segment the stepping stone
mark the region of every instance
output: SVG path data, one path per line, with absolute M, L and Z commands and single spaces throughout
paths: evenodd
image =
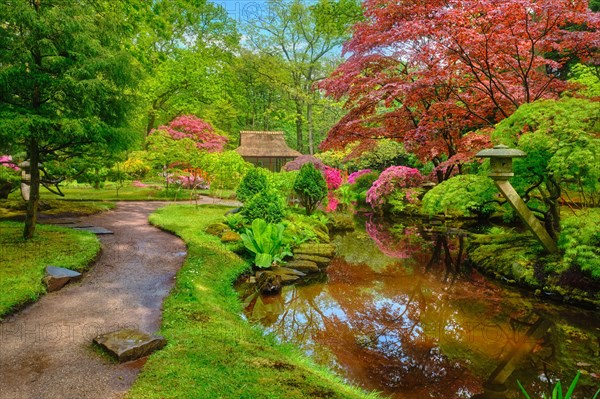
M 93 342 L 98 345 L 113 356 L 117 358 L 120 363 L 138 359 L 148 355 L 162 348 L 166 345 L 166 341 L 164 337 L 160 336 L 147 334 L 138 330 L 130 329 L 124 329 L 101 335 L 94 338 Z
M 296 260 L 305 260 L 309 261 L 314 262 L 320 267 L 325 267 L 330 263 L 331 259 L 326 257 L 316 255 L 300 254 L 296 254 L 293 259 Z
M 293 250 L 295 255 L 300 254 L 321 256 L 322 257 L 333 258 L 335 251 L 335 246 L 331 244 L 322 244 L 304 243 L 298 247 Z
M 90 226 L 88 227 L 76 227 L 73 229 L 79 230 L 88 231 L 98 235 L 113 234 L 113 232 L 109 230 L 102 227 Z
M 314 262 L 306 260 L 292 260 L 286 264 L 286 267 L 300 271 L 304 273 L 316 273 L 320 271 L 318 265 Z
M 77 280 L 81 278 L 81 273 L 69 269 L 53 266 L 46 266 L 46 274 L 43 280 L 47 287 L 48 292 L 56 291 L 60 289 L 72 280 Z

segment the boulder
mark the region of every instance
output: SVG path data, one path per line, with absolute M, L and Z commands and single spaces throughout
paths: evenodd
M 294 269 L 300 271 L 304 273 L 315 273 L 320 271 L 318 265 L 314 262 L 306 260 L 293 260 L 289 262 L 285 265 L 289 268 Z
M 53 266 L 47 266 L 45 276 L 43 280 L 47 288 L 47 291 L 50 292 L 56 291 L 60 289 L 72 280 L 77 280 L 81 278 L 81 273 L 69 269 Z
M 274 295 L 280 293 L 282 288 L 282 280 L 280 276 L 276 274 L 271 271 L 264 271 L 257 278 L 257 287 L 260 292 L 265 295 Z
M 298 261 L 302 260 L 309 261 L 316 263 L 320 268 L 325 267 L 330 263 L 331 259 L 326 257 L 315 255 L 302 254 L 298 254 L 294 256 L 294 260 L 298 260 Z
M 219 237 L 221 237 L 225 232 L 230 231 L 229 227 L 223 223 L 214 223 L 207 226 L 204 231 L 208 234 Z
M 315 255 L 330 258 L 334 257 L 335 251 L 335 246 L 331 244 L 308 243 L 304 243 L 298 247 L 293 250 L 294 255 L 302 254 L 309 255 Z
M 166 341 L 164 337 L 155 335 L 150 335 L 140 331 L 131 329 L 125 329 L 101 335 L 93 339 L 94 343 L 98 345 L 118 359 L 120 363 L 128 361 L 135 360 L 148 355 L 162 348 L 166 345 Z
M 330 232 L 336 232 L 353 231 L 355 230 L 354 219 L 351 214 L 341 213 L 333 213 L 329 215 L 329 220 L 327 226 Z
M 234 231 L 225 231 L 221 237 L 221 242 L 226 243 L 232 243 L 241 242 L 242 240 L 241 235 Z

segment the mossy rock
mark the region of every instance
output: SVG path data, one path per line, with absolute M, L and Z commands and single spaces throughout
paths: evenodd
M 286 264 L 287 268 L 296 270 L 305 273 L 316 273 L 320 271 L 318 265 L 314 262 L 306 260 L 293 260 Z
M 355 230 L 354 219 L 352 215 L 343 213 L 334 213 L 329 216 L 329 221 L 327 225 L 329 232 L 338 232 L 353 231 Z
M 332 258 L 335 253 L 335 246 L 330 244 L 324 244 L 320 243 L 316 244 L 312 243 L 303 243 L 293 251 L 295 255 L 303 254 L 308 255 L 313 255 L 320 256 L 328 258 Z
M 329 243 L 330 241 L 329 231 L 326 225 L 319 221 L 310 217 L 303 215 L 290 215 L 287 219 L 287 223 L 286 230 L 284 234 L 289 237 L 306 237 L 308 234 L 313 235 L 316 240 L 321 243 Z
M 221 242 L 226 243 L 234 243 L 241 242 L 242 240 L 241 235 L 234 231 L 225 231 L 221 237 Z
M 316 255 L 300 254 L 296 254 L 298 255 L 294 256 L 294 260 L 296 260 L 301 261 L 301 260 L 314 262 L 315 263 L 320 267 L 325 267 L 330 263 L 331 259 L 326 257 Z
M 219 237 L 221 237 L 225 232 L 230 231 L 230 229 L 226 224 L 222 223 L 214 223 L 207 226 L 204 231 L 208 234 Z

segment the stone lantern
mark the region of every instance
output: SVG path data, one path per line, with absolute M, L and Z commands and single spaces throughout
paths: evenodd
M 497 145 L 490 149 L 485 149 L 476 154 L 476 157 L 485 158 L 490 158 L 491 173 L 488 175 L 494 180 L 508 180 L 509 178 L 514 176 L 512 163 L 512 159 L 526 157 L 526 153 L 517 149 L 511 149 L 504 145 Z
M 21 193 L 22 197 L 25 201 L 29 201 L 30 195 L 31 176 L 29 172 L 30 172 L 30 162 L 26 160 L 18 164 L 21 169 Z
M 518 157 L 525 157 L 526 153 L 516 149 L 511 149 L 504 145 L 498 145 L 491 149 L 485 149 L 476 154 L 476 157 L 485 158 L 490 158 L 491 170 L 489 176 L 494 180 L 495 184 L 522 220 L 547 251 L 554 254 L 558 252 L 556 244 L 542 224 L 533 214 L 507 179 L 514 176 L 512 165 L 512 159 Z

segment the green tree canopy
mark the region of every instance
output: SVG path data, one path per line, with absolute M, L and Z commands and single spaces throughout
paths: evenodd
M 31 162 L 31 192 L 24 235 L 28 239 L 34 235 L 39 196 L 40 172 L 39 166 L 51 161 L 91 154 L 98 156 L 124 148 L 132 142 L 132 136 L 126 128 L 127 114 L 133 99 L 132 92 L 137 70 L 127 49 L 129 34 L 133 28 L 128 19 L 130 12 L 127 2 L 81 0 L 76 2 L 65 0 L 11 0 L 0 2 L 1 27 L 0 66 L 0 134 L 1 152 L 19 153 L 24 151 Z

